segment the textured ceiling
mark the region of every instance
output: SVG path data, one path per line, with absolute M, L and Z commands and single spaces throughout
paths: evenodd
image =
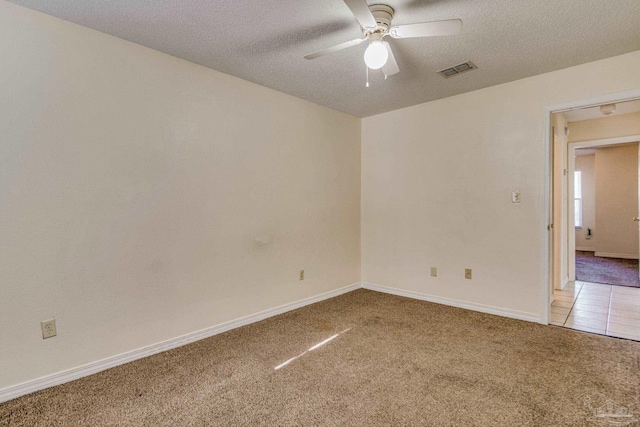
M 384 81 L 379 72 L 373 72 L 371 88 L 365 88 L 364 44 L 310 62 L 302 57 L 308 53 L 361 36 L 359 26 L 342 0 L 42 0 L 11 0 L 15 3 L 59 17 L 310 101 L 361 117 L 392 110 L 640 49 L 640 0 L 369 0 L 370 4 L 383 2 L 395 8 L 394 24 L 461 18 L 464 23 L 463 34 L 456 36 L 395 40 L 391 41 L 401 72 Z M 442 78 L 435 72 L 468 60 L 473 61 L 479 69 L 448 79 Z
M 633 100 L 635 101 L 620 102 L 616 104 L 616 110 L 608 116 L 603 115 L 600 111 L 600 106 L 576 109 L 564 112 L 563 114 L 568 122 L 572 122 L 595 119 L 620 115 L 640 112 L 640 100 Z

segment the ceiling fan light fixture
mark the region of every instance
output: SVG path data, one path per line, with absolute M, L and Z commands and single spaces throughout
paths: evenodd
M 438 21 L 423 22 L 393 26 L 392 21 L 394 14 L 394 10 L 391 6 L 384 4 L 368 4 L 368 0 L 342 0 L 360 25 L 362 37 L 338 44 L 304 56 L 305 59 L 311 60 L 331 54 L 368 41 L 369 43 L 364 53 L 367 76 L 370 69 L 381 70 L 385 79 L 400 72 L 399 67 L 389 43 L 382 40 L 389 35 L 394 39 L 399 39 L 453 35 L 461 33 L 463 22 L 459 19 L 453 19 Z M 456 74 L 466 70 L 452 70 Z
M 383 67 L 386 63 L 389 56 L 387 48 L 381 40 L 371 40 L 364 54 L 364 61 L 368 68 L 373 69 L 379 69 Z

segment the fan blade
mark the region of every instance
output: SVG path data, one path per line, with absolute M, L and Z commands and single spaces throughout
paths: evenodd
M 461 33 L 462 29 L 462 21 L 458 19 L 453 20 L 439 21 L 404 25 L 391 27 L 389 33 L 394 38 L 428 37 L 433 36 L 455 35 Z
M 359 44 L 366 40 L 366 37 L 361 39 L 356 39 L 339 44 L 319 51 L 305 56 L 304 59 L 310 60 L 336 52 L 345 49 Z
M 387 49 L 389 55 L 386 64 L 381 68 L 386 80 L 388 76 L 396 74 L 400 71 L 390 45 L 388 42 L 384 42 Z
M 377 23 L 366 2 L 366 0 L 344 0 L 345 3 L 351 11 L 357 20 L 363 28 L 373 28 L 377 27 Z

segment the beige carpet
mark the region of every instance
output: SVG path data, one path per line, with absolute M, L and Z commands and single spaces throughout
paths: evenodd
M 386 425 L 457 426 L 592 426 L 593 409 L 610 399 L 640 414 L 640 343 L 519 321 L 363 290 L 357 291 L 317 304 L 69 383 L 11 401 L 0 405 L 0 425 L 20 426 L 89 425 L 155 425 L 368 426 Z M 339 333 L 337 337 L 312 351 L 307 350 Z M 299 355 L 278 370 L 274 368 Z

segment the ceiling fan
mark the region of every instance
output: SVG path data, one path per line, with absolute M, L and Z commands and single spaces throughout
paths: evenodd
M 387 35 L 397 39 L 420 37 L 427 37 L 459 34 L 462 30 L 462 21 L 458 19 L 391 26 L 394 9 L 387 5 L 381 4 L 368 5 L 366 0 L 343 0 L 354 15 L 361 27 L 363 37 L 342 43 L 305 56 L 305 59 L 312 60 L 368 41 L 369 45 L 364 54 L 364 60 L 368 69 L 381 69 L 386 78 L 400 71 L 389 43 L 383 40 Z

